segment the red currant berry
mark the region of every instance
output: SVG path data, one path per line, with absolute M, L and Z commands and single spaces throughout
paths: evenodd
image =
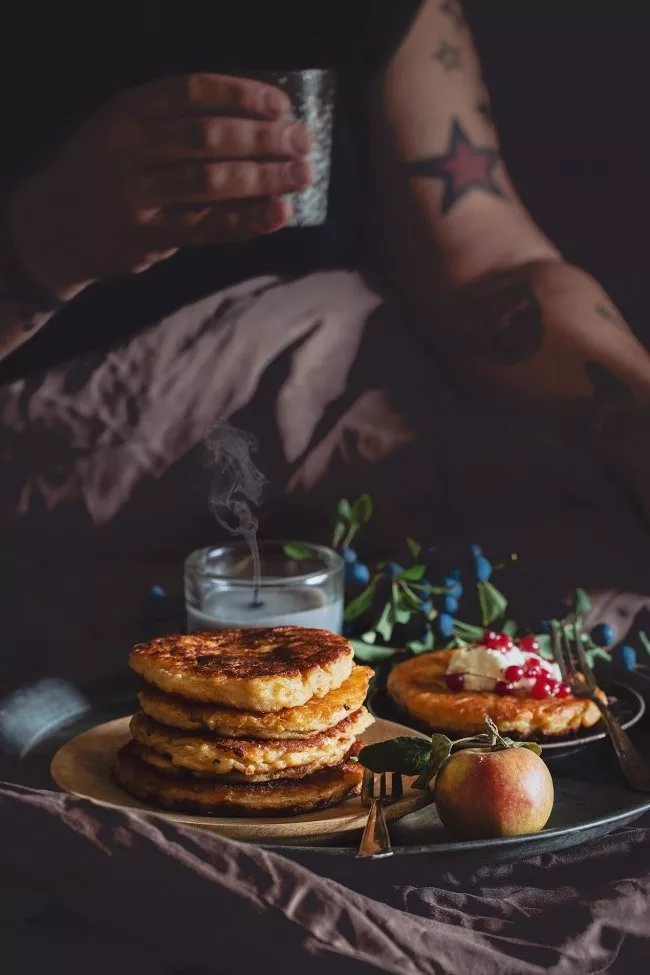
M 559 690 L 561 682 L 551 677 L 547 677 L 547 683 L 549 687 L 550 696 L 556 696 Z
M 552 692 L 551 687 L 547 678 L 541 677 L 535 681 L 531 691 L 533 698 L 540 700 L 550 697 Z
M 507 682 L 517 682 L 521 680 L 524 676 L 524 671 L 522 667 L 515 665 L 507 667 L 504 675 Z
M 571 691 L 569 687 L 564 684 L 560 684 L 556 693 L 556 697 L 560 699 L 564 699 L 571 696 Z
M 498 634 L 493 631 L 488 631 L 486 630 L 483 635 L 482 640 L 482 645 L 487 648 L 491 649 L 495 646 L 498 639 Z
M 497 634 L 497 641 L 494 647 L 502 652 L 506 652 L 514 648 L 514 644 L 512 640 L 508 635 L 504 633 Z
M 464 675 L 460 673 L 451 673 L 446 675 L 445 679 L 447 688 L 451 691 L 456 692 L 462 691 L 464 687 Z
M 543 669 L 539 661 L 533 658 L 529 658 L 523 665 L 524 672 L 527 677 L 539 677 L 543 673 Z
M 502 696 L 514 693 L 514 688 L 511 683 L 509 683 L 506 681 L 498 681 L 494 687 L 495 693 Z
M 519 644 L 522 651 L 539 654 L 540 650 L 540 646 L 537 638 L 533 635 L 527 635 L 520 640 Z

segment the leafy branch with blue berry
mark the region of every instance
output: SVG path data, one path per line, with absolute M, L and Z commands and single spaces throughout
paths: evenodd
M 519 628 L 516 621 L 506 618 L 508 598 L 493 582 L 494 574 L 509 564 L 493 565 L 479 545 L 471 545 L 465 569 L 445 570 L 436 565 L 436 549 L 424 547 L 412 538 L 405 539 L 412 564 L 405 566 L 394 561 L 383 561 L 371 566 L 361 561 L 352 544 L 361 530 L 367 526 L 373 515 L 373 502 L 367 493 L 352 502 L 343 498 L 337 506 L 332 545 L 344 559 L 346 595 L 344 632 L 352 641 L 357 659 L 369 663 L 378 663 L 406 650 L 414 654 L 462 647 L 482 639 L 488 627 L 515 638 Z M 589 632 L 584 629 L 584 620 L 592 606 L 585 591 L 577 589 L 573 599 L 573 617 L 579 624 L 580 637 L 590 663 L 599 658 L 611 660 L 609 649 L 616 643 L 616 635 L 611 625 L 600 623 Z M 550 620 L 541 625 L 544 632 L 526 638 L 534 640 L 543 656 L 552 660 L 550 629 L 555 625 L 566 630 L 571 637 L 573 624 L 570 620 Z M 641 672 L 634 647 L 622 646 L 619 653 L 625 669 Z M 650 654 L 650 640 L 641 632 L 639 638 L 644 649 Z M 480 625 L 460 619 L 460 612 L 480 621 Z M 511 555 L 509 562 L 517 562 L 517 556 Z

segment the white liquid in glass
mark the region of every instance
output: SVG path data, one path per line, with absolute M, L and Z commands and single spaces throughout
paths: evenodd
M 260 590 L 260 603 L 253 606 L 253 589 L 236 589 L 216 588 L 211 592 L 204 592 L 200 609 L 187 604 L 187 624 L 189 632 L 230 628 L 271 627 L 289 625 L 324 629 L 340 634 L 342 630 L 343 616 L 343 598 L 327 604 L 321 590 L 306 586 L 290 588 Z

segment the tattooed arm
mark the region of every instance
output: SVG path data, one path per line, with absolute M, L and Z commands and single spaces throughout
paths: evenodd
M 514 190 L 501 157 L 478 60 L 459 0 L 425 0 L 415 24 L 389 67 L 377 99 L 376 130 L 384 172 L 379 174 L 381 199 L 390 203 L 383 213 L 401 250 L 392 253 L 384 236 L 385 272 L 395 271 L 424 333 L 432 338 L 473 388 L 525 404 L 566 431 L 572 427 L 591 437 L 594 447 L 609 461 L 650 518 L 650 463 L 642 458 L 650 453 L 650 356 L 634 336 L 599 285 L 585 273 L 568 265 L 532 220 Z M 440 293 L 447 295 L 449 314 L 440 316 Z

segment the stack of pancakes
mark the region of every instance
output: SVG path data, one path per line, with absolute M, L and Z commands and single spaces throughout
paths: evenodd
M 242 629 L 162 637 L 133 647 L 128 663 L 147 682 L 139 697 L 141 709 L 131 720 L 132 740 L 118 753 L 114 773 L 119 785 L 138 799 L 164 808 L 197 813 L 239 816 L 293 815 L 336 804 L 360 791 L 362 771 L 356 760 L 356 737 L 374 721 L 363 705 L 372 671 L 353 664 L 353 649 L 347 640 L 328 631 L 293 627 Z

